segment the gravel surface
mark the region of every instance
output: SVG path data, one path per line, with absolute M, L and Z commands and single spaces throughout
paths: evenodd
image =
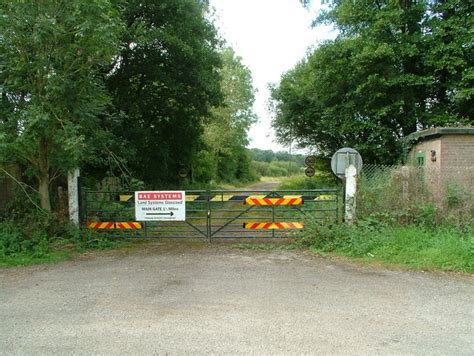
M 209 246 L 193 241 L 157 241 L 127 250 L 96 253 L 58 264 L 22 268 L 0 269 L 0 354 L 242 354 L 299 354 L 303 353 L 388 354 L 474 354 L 473 311 L 474 280 L 472 276 L 396 271 L 321 258 L 310 253 L 297 251 L 236 249 L 225 243 Z
M 253 190 L 277 190 L 279 185 L 282 183 L 278 181 L 274 181 L 276 182 L 261 182 L 255 183 L 245 187 L 246 188 L 240 188 L 238 189 Z

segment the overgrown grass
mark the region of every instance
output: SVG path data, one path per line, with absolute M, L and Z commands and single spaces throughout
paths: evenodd
M 59 223 L 50 217 L 46 216 L 39 217 L 31 215 L 27 218 L 19 220 L 8 220 L 0 222 L 0 267 L 22 266 L 36 264 L 56 262 L 68 259 L 71 255 L 87 251 L 93 249 L 109 249 L 121 247 L 129 243 L 122 240 L 110 239 L 93 231 L 87 230 L 81 230 L 72 225 Z
M 338 182 L 336 177 L 329 173 L 320 172 L 311 178 L 307 177 L 302 174 L 282 179 L 279 189 L 284 190 L 312 189 L 316 189 L 333 188 L 337 187 Z
M 451 271 L 474 272 L 474 232 L 470 229 L 465 229 L 454 227 L 445 227 L 431 228 L 423 226 L 411 225 L 404 226 L 398 225 L 393 226 L 377 223 L 372 220 L 362 220 L 357 224 L 349 226 L 343 224 L 335 225 L 323 225 L 316 222 L 306 223 L 305 231 L 299 244 L 319 252 L 327 252 L 373 261 L 391 264 L 407 266 L 414 269 Z

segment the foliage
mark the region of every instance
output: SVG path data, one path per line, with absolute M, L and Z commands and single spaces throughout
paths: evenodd
M 290 154 L 289 152 L 281 151 L 275 152 L 271 150 L 262 150 L 257 148 L 253 148 L 249 150 L 253 161 L 253 165 L 256 171 L 260 176 L 273 177 L 287 177 L 299 174 L 303 174 L 305 157 L 300 154 Z M 319 169 L 319 160 L 316 165 Z
M 474 272 L 474 260 L 472 252 L 474 248 L 474 209 L 471 196 L 463 189 L 467 189 L 451 181 L 446 190 L 446 201 L 441 205 L 442 192 L 438 191 L 433 195 L 429 188 L 429 179 L 434 172 L 426 169 L 391 166 L 370 166 L 365 166 L 358 181 L 357 212 L 358 219 L 354 225 L 323 223 L 310 219 L 306 221 L 301 244 L 322 252 L 327 252 L 387 263 L 405 265 L 420 269 L 435 269 Z
M 194 0 L 170 0 L 158 1 L 127 0 L 123 2 L 123 14 L 127 27 L 122 39 L 122 51 L 113 66 L 107 81 L 107 86 L 112 96 L 116 120 L 111 121 L 104 118 L 103 127 L 113 132 L 126 148 L 124 157 L 132 174 L 147 185 L 168 186 L 178 183 L 178 170 L 183 167 L 190 169 L 200 147 L 204 121 L 210 116 L 210 107 L 219 105 L 222 99 L 219 69 L 221 65 L 221 59 L 218 52 L 219 44 L 216 30 L 206 17 L 206 5 Z
M 254 161 L 253 164 L 257 172 L 260 176 L 275 177 L 280 177 L 289 176 L 297 174 L 302 174 L 302 166 L 290 161 L 273 161 L 269 163 L 260 161 Z
M 290 162 L 288 161 L 294 162 L 300 165 L 304 165 L 304 156 L 300 154 L 291 154 L 285 151 L 281 151 L 275 152 L 271 150 L 263 150 L 256 148 L 251 148 L 250 151 L 251 156 L 254 161 L 260 161 L 270 163 L 273 161 L 283 161 Z
M 472 4 L 459 0 L 413 2 L 344 0 L 331 2 L 328 10 L 322 13 L 317 22 L 332 23 L 340 32 L 337 39 L 323 43 L 295 67 L 284 75 L 280 83 L 272 89 L 273 106 L 276 116 L 273 123 L 280 141 L 284 143 L 296 140 L 300 146 L 315 147 L 322 155 L 329 156 L 340 147 L 347 146 L 355 147 L 368 163 L 393 163 L 400 159 L 402 152 L 402 138 L 419 129 L 434 126 L 473 124 L 473 57 L 472 52 L 473 27 Z
M 314 189 L 335 188 L 340 184 L 339 179 L 335 177 L 332 173 L 325 173 L 321 172 L 310 178 L 302 175 L 291 177 L 284 179 L 280 185 L 279 184 L 279 189 L 286 190 L 309 189 Z
M 72 168 L 80 167 L 84 183 L 89 186 L 108 185 L 111 178 L 117 187 L 130 187 L 139 181 L 142 188 L 151 186 L 169 188 L 187 184 L 209 184 L 218 181 L 256 181 L 257 176 L 246 148 L 248 127 L 256 121 L 252 108 L 255 93 L 250 72 L 231 48 L 224 48 L 208 13 L 208 3 L 196 0 L 164 0 L 76 1 L 52 0 L 44 2 L 2 1 L 0 8 L 0 167 L 16 166 L 19 171 L 18 180 L 33 186 L 38 181 L 38 189 L 30 192 L 34 203 L 38 197 L 44 210 L 50 212 L 54 206 L 57 187 L 66 185 L 66 173 Z M 181 171 L 189 172 L 187 178 L 181 178 Z
M 474 258 L 472 252 L 474 244 L 474 231 L 470 230 L 466 231 L 459 228 L 449 227 L 431 229 L 418 225 L 401 226 L 397 225 L 393 226 L 374 220 L 361 220 L 355 226 L 339 225 L 323 225 L 318 222 L 306 223 L 304 235 L 299 243 L 303 246 L 312 248 L 317 251 L 328 252 L 380 262 L 407 266 L 412 268 L 428 270 L 437 269 L 448 271 L 474 272 Z
M 5 1 L 0 3 L 0 84 L 1 101 L 0 106 L 0 162 L 21 163 L 28 167 L 28 173 L 38 179 L 42 208 L 50 212 L 51 206 L 49 191 L 51 183 L 57 176 L 78 165 L 84 158 L 86 136 L 93 136 L 98 126 L 97 118 L 109 101 L 98 72 L 117 54 L 117 40 L 121 27 L 119 14 L 109 1 L 95 0 L 82 0 L 74 1 L 56 0 L 43 2 Z
M 245 182 L 256 180 L 256 175 L 252 168 L 248 151 L 244 148 L 248 143 L 247 133 L 251 125 L 256 122 L 256 117 L 253 111 L 253 105 L 255 97 L 255 90 L 252 84 L 252 78 L 250 70 L 242 63 L 242 59 L 230 48 L 224 48 L 220 54 L 222 61 L 222 67 L 220 71 L 221 81 L 221 86 L 223 93 L 223 102 L 219 106 L 212 109 L 210 119 L 206 124 L 204 129 L 203 142 L 204 149 L 209 152 L 207 159 L 208 167 L 215 169 L 208 173 L 213 180 L 230 182 L 238 180 Z M 193 166 L 193 173 L 196 169 L 202 171 L 202 167 L 196 166 L 202 162 L 198 161 Z M 200 153 L 201 157 L 206 154 Z M 194 179 L 199 178 L 194 175 Z
M 7 266 L 24 265 L 49 262 L 53 262 L 66 259 L 74 252 L 81 252 L 91 249 L 105 249 L 114 248 L 124 245 L 122 241 L 113 240 L 90 230 L 83 230 L 79 229 L 73 225 L 60 223 L 51 215 L 47 216 L 31 213 L 20 218 L 12 219 L 6 219 L 0 222 L 0 266 Z

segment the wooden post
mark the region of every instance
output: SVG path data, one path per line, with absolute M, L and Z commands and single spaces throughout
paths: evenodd
M 345 186 L 345 223 L 352 224 L 356 217 L 356 203 L 357 181 L 357 171 L 354 165 L 351 164 L 346 168 L 345 173 L 345 179 L 346 177 Z
M 79 191 L 78 180 L 80 173 L 79 168 L 68 172 L 68 198 L 69 216 L 70 222 L 79 227 Z

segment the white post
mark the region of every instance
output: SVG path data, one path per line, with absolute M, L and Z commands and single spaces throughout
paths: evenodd
M 79 169 L 75 169 L 68 172 L 68 196 L 69 218 L 74 225 L 79 226 L 79 195 L 78 178 L 80 174 Z
M 357 180 L 356 181 L 357 171 L 355 166 L 351 164 L 345 170 L 346 185 L 345 188 L 345 223 L 352 224 L 355 219 L 356 215 L 356 202 Z

